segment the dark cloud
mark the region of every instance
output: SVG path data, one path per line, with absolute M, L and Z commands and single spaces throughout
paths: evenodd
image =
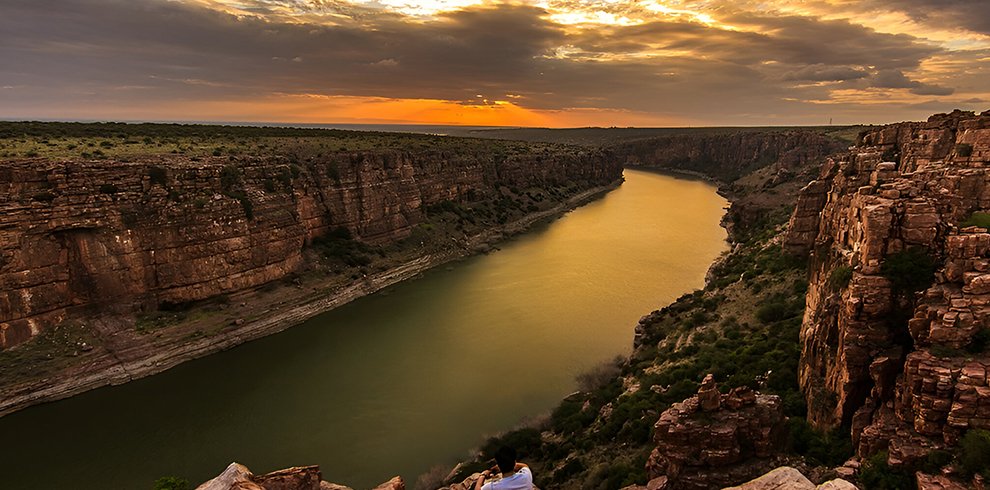
M 869 72 L 863 69 L 844 66 L 831 66 L 819 64 L 799 68 L 799 69 L 785 73 L 782 80 L 795 81 L 809 81 L 816 82 L 839 81 L 858 80 L 869 76 Z
M 933 95 L 940 96 L 951 95 L 955 89 L 935 85 L 927 84 L 916 81 L 910 79 L 898 70 L 882 70 L 872 77 L 871 82 L 871 86 L 881 88 L 910 89 L 910 92 L 917 95 Z
M 3 0 L 0 19 L 0 107 L 30 109 L 32 105 L 135 104 L 170 101 L 247 100 L 276 93 L 369 96 L 475 101 L 477 93 L 496 100 L 507 94 L 520 94 L 519 104 L 538 109 L 595 108 L 624 109 L 664 114 L 722 116 L 725 121 L 771 122 L 772 118 L 820 110 L 804 101 L 829 101 L 829 84 L 905 89 L 920 95 L 948 95 L 953 89 L 909 80 L 905 75 L 942 50 L 910 36 L 883 34 L 853 23 L 794 16 L 775 17 L 748 13 L 727 14 L 726 23 L 751 28 L 752 32 L 719 29 L 692 22 L 655 21 L 637 25 L 574 30 L 553 23 L 542 9 L 518 4 L 479 6 L 413 22 L 403 16 L 332 0 L 305 3 L 309 14 L 333 14 L 331 26 L 284 19 L 275 1 L 243 0 L 247 10 L 260 15 L 238 16 L 194 5 L 164 0 Z M 659 51 L 655 57 L 631 56 Z M 297 8 L 303 3 L 283 1 Z
M 900 10 L 917 21 L 943 29 L 962 29 L 990 35 L 990 1 L 980 0 L 871 0 L 871 3 L 882 9 Z

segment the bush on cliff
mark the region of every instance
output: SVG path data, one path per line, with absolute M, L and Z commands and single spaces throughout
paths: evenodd
M 909 295 L 927 288 L 934 280 L 935 262 L 927 250 L 920 248 L 911 248 L 895 253 L 887 256 L 881 266 L 881 273 L 890 281 L 893 292 L 898 295 Z
M 154 490 L 188 490 L 191 488 L 189 482 L 185 479 L 172 476 L 158 478 L 154 483 Z
M 319 237 L 315 238 L 312 243 L 313 248 L 319 251 L 324 258 L 332 260 L 338 260 L 351 267 L 363 267 L 371 264 L 372 258 L 368 255 L 374 251 L 371 247 L 359 241 L 353 239 L 349 230 L 344 227 L 338 227 Z
M 892 468 L 887 464 L 888 454 L 886 451 L 881 451 L 870 457 L 862 466 L 859 476 L 859 483 L 867 490 L 900 490 L 914 487 L 914 480 L 911 474 L 905 470 Z
M 842 265 L 835 268 L 830 275 L 829 282 L 830 289 L 834 292 L 838 292 L 847 287 L 851 280 L 853 270 L 848 266 Z
M 986 478 L 990 478 L 990 431 L 979 429 L 970 429 L 963 437 L 960 442 L 960 462 L 964 470 L 970 475 L 979 473 Z
M 828 466 L 832 467 L 842 465 L 853 453 L 852 443 L 847 429 L 838 428 L 830 432 L 822 433 L 814 430 L 804 418 L 790 417 L 787 422 L 789 435 L 788 442 L 788 449 L 795 453 L 806 457 L 811 464 Z
M 990 213 L 982 212 L 975 212 L 968 218 L 959 224 L 960 228 L 975 226 L 990 229 Z

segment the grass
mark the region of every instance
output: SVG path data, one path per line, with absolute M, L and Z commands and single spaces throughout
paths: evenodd
M 12 380 L 19 380 L 56 371 L 75 361 L 77 356 L 85 356 L 91 347 L 98 347 L 98 337 L 92 329 L 80 323 L 74 322 L 65 322 L 43 332 L 31 341 L 13 348 L 0 351 L 0 384 L 5 384 Z
M 982 212 L 975 212 L 968 218 L 959 224 L 960 228 L 975 226 L 990 229 L 990 213 Z
M 21 122 L 0 122 L 0 158 L 74 158 L 128 160 L 156 155 L 180 155 L 191 158 L 255 156 L 281 156 L 298 165 L 309 159 L 335 154 L 374 151 L 438 151 L 454 153 L 481 153 L 499 159 L 548 151 L 556 153 L 584 151 L 570 145 L 450 137 L 418 134 L 295 128 L 167 124 Z M 333 177 L 339 178 L 339 173 L 332 169 L 327 172 Z M 160 177 L 152 176 L 157 183 Z

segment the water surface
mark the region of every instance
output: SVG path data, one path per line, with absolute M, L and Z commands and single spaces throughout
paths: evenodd
M 400 473 L 410 485 L 434 464 L 456 462 L 491 435 L 547 411 L 575 388 L 574 375 L 631 348 L 633 329 L 640 316 L 701 285 L 709 264 L 725 247 L 725 232 L 717 225 L 726 203 L 708 183 L 637 170 L 625 170 L 626 183 L 602 198 L 502 245 L 498 252 L 469 259 L 349 304 L 281 333 L 121 386 L 102 389 L 0 418 L 0 487 L 7 489 L 150 489 L 157 476 L 179 475 L 196 484 L 217 475 L 230 461 L 239 461 L 259 473 L 295 465 L 320 464 L 325 479 L 365 489 Z

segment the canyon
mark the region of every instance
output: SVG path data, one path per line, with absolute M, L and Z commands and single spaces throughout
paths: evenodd
M 711 178 L 732 203 L 723 220 L 733 247 L 710 268 L 705 287 L 643 317 L 635 328 L 634 353 L 593 373 L 542 422 L 497 436 L 443 479 L 448 489 L 468 488 L 497 445 L 506 441 L 520 448 L 542 488 L 710 488 L 739 484 L 781 466 L 794 467 L 767 476 L 805 474 L 804 485 L 850 488 L 847 479 L 867 488 L 880 472 L 928 488 L 980 487 L 984 477 L 963 466 L 962 439 L 990 428 L 990 363 L 987 321 L 990 305 L 990 113 L 954 112 L 915 122 L 868 128 L 851 143 L 820 131 L 778 131 L 672 135 L 616 142 L 605 149 L 560 147 L 493 160 L 483 154 L 351 153 L 310 161 L 248 157 L 191 159 L 171 158 L 126 162 L 16 160 L 0 174 L 10 197 L 0 256 L 5 287 L 3 341 L 10 353 L 43 337 L 45 327 L 73 318 L 139 339 L 134 319 L 145 313 L 232 296 L 235 303 L 267 284 L 289 278 L 309 288 L 313 279 L 293 276 L 319 264 L 312 250 L 319 239 L 346 229 L 348 238 L 405 260 L 378 266 L 338 266 L 334 275 L 341 284 L 364 284 L 420 259 L 397 281 L 444 261 L 429 258 L 477 253 L 505 225 L 570 206 L 613 184 L 623 166 L 671 169 Z M 435 240 L 422 232 L 432 209 L 460 217 Z M 172 328 L 153 342 L 171 342 L 191 331 Z M 523 196 L 510 213 L 499 214 L 496 205 Z M 319 470 L 309 467 L 306 486 L 319 487 Z M 218 345 L 232 334 L 198 341 Z M 552 203 L 535 200 L 532 194 L 553 196 Z M 107 320 L 106 310 L 131 322 Z
M 48 158 L 6 159 L 0 167 L 0 357 L 0 374 L 0 414 L 105 384 L 126 381 L 284 328 L 313 315 L 447 261 L 486 249 L 489 243 L 586 200 L 616 184 L 623 168 L 599 150 L 543 145 L 509 147 L 487 144 L 447 150 L 441 143 L 432 148 L 408 151 L 385 149 L 311 155 L 141 155 L 125 158 Z M 172 325 L 172 320 L 203 309 L 220 311 L 209 325 Z M 428 224 L 429 214 L 458 213 L 449 223 Z M 283 284 L 279 294 L 265 300 L 264 289 Z

